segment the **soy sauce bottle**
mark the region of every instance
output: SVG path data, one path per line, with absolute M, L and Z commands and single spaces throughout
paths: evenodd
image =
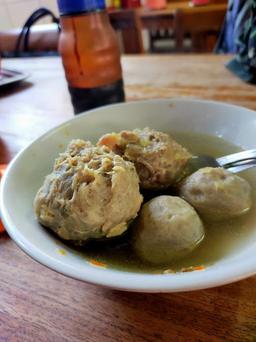
M 110 23 L 104 0 L 58 0 L 58 4 L 60 15 L 61 32 L 59 42 L 59 51 L 61 55 L 69 90 L 75 114 L 100 106 L 124 101 L 125 99 L 120 58 L 120 53 L 116 34 L 113 29 Z

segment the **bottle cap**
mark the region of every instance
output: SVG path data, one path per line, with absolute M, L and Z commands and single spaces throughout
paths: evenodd
M 84 12 L 91 12 L 105 9 L 105 1 L 103 0 L 74 0 L 76 1 L 70 0 L 58 0 L 58 6 L 60 14 L 61 15 L 74 14 Z

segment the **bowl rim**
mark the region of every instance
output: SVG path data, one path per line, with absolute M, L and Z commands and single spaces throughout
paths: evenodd
M 131 101 L 127 103 L 119 103 L 94 109 L 80 114 L 52 128 L 34 140 L 27 146 L 22 149 L 12 160 L 9 164 L 1 180 L 0 195 L 0 206 L 1 218 L 8 233 L 17 245 L 28 255 L 43 265 L 55 271 L 72 278 L 114 289 L 139 292 L 176 292 L 198 290 L 222 285 L 234 282 L 256 274 L 256 253 L 254 258 L 242 258 L 239 262 L 234 260 L 217 266 L 212 266 L 202 271 L 170 274 L 151 274 L 122 271 L 109 268 L 103 269 L 86 264 L 83 270 L 79 273 L 76 268 L 59 261 L 53 258 L 42 250 L 36 247 L 27 239 L 23 235 L 13 222 L 5 205 L 5 189 L 9 180 L 10 171 L 14 168 L 17 161 L 22 158 L 24 152 L 33 145 L 63 126 L 64 126 L 75 120 L 81 120 L 82 116 L 92 115 L 93 112 L 116 106 L 126 106 L 130 104 L 143 104 L 151 102 L 195 102 L 200 103 L 226 106 L 230 108 L 234 107 L 255 113 L 255 111 L 239 106 L 222 102 L 197 99 L 173 99 L 156 99 L 136 101 Z

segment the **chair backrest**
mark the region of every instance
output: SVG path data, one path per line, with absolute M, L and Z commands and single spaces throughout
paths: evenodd
M 37 52 L 56 51 L 58 50 L 58 43 L 59 33 L 56 24 L 50 23 L 52 24 L 36 25 L 32 26 L 29 38 L 29 50 L 33 52 Z M 0 52 L 11 53 L 15 51 L 17 40 L 21 31 L 19 27 L 18 29 L 13 29 L 0 32 Z
M 175 17 L 174 30 L 176 38 L 177 44 L 177 50 L 182 52 L 182 46 L 184 39 L 185 35 L 189 33 L 192 38 L 192 43 L 193 45 L 193 40 L 196 36 L 201 38 L 206 37 L 209 33 L 213 34 L 213 33 L 217 36 L 219 33 L 223 24 L 226 12 L 226 8 L 221 6 L 219 8 L 213 9 L 210 11 L 205 7 L 200 8 L 200 10 L 190 11 L 177 10 Z
M 125 10 L 114 10 L 109 13 L 110 21 L 114 29 L 121 32 L 122 39 L 124 51 L 126 53 L 143 53 L 144 51 L 142 37 L 142 32 L 141 23 L 138 16 L 136 9 L 129 9 Z
M 219 31 L 224 21 L 226 9 L 222 7 L 208 11 L 207 8 L 201 8 L 200 11 L 191 11 L 187 12 L 182 10 L 177 10 L 175 18 L 175 26 L 176 30 L 186 33 L 196 32 L 215 31 Z

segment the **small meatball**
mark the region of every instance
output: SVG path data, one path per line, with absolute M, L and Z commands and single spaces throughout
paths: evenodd
M 200 169 L 187 178 L 185 180 L 181 186 L 180 191 L 180 195 L 196 209 L 201 215 L 207 219 L 216 220 L 226 219 L 242 215 L 249 211 L 252 205 L 251 196 L 251 188 L 248 182 L 244 179 L 222 168 L 205 167 L 205 168 Z
M 80 243 L 92 238 L 112 237 L 122 234 L 127 228 L 128 222 L 136 217 L 142 202 L 142 197 L 139 191 L 139 179 L 133 164 L 110 151 L 106 146 L 102 147 L 95 147 L 90 142 L 81 140 L 72 140 L 66 151 L 57 158 L 54 165 L 53 172 L 47 176 L 42 186 L 36 195 L 34 202 L 34 209 L 39 222 L 43 225 L 50 228 L 63 239 L 76 241 Z
M 169 196 L 159 196 L 144 204 L 139 215 L 138 221 L 134 235 L 134 246 L 137 253 L 141 258 L 148 262 L 156 264 L 166 264 L 171 262 L 176 259 L 184 256 L 196 248 L 204 237 L 204 227 L 197 213 L 189 204 L 179 197 Z
M 191 154 L 174 140 L 167 134 L 147 128 L 143 129 L 135 129 L 132 131 L 122 131 L 119 133 L 115 133 L 107 134 L 99 140 L 98 145 L 105 145 L 125 159 L 134 163 L 141 182 L 141 187 L 147 189 L 159 189 L 168 187 L 180 180 L 187 161 L 191 158 Z

